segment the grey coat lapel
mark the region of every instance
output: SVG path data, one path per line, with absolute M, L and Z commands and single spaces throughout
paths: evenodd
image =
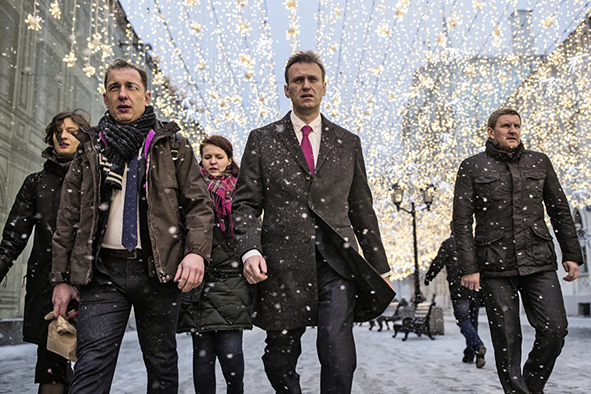
M 334 146 L 334 142 L 336 137 L 336 133 L 334 128 L 334 124 L 329 121 L 323 116 L 321 114 L 322 120 L 322 126 L 321 141 L 320 145 L 319 154 L 316 163 L 315 172 L 319 171 L 325 162 Z

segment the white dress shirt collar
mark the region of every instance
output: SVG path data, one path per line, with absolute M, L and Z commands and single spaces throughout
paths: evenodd
M 295 132 L 301 132 L 301 129 L 307 124 L 303 121 L 297 117 L 293 111 L 291 111 L 290 118 Z M 311 122 L 308 125 L 312 128 L 313 132 L 320 133 L 322 125 L 322 120 L 320 112 L 317 117 Z

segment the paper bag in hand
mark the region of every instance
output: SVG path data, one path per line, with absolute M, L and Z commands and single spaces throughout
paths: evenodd
M 76 328 L 67 320 L 63 317 L 59 315 L 57 319 L 53 318 L 52 312 L 51 312 L 45 316 L 45 320 L 50 320 L 55 319 L 49 324 L 47 342 L 47 349 L 71 361 L 77 361 L 76 354 Z

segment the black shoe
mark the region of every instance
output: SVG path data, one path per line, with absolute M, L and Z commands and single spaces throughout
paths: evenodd
M 474 355 L 467 355 L 467 354 L 462 358 L 462 362 L 465 363 L 470 363 L 470 364 L 474 362 Z
M 467 363 L 473 363 L 474 361 L 474 357 L 475 353 L 472 347 L 470 346 L 468 346 L 464 349 L 463 354 L 464 352 L 464 357 L 462 358 L 462 362 Z
M 476 352 L 476 359 L 475 363 L 477 368 L 483 368 L 485 364 L 485 358 L 486 350 L 487 350 L 485 346 L 480 346 Z

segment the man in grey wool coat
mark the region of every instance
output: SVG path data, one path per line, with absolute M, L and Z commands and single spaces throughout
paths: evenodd
M 326 92 L 325 69 L 318 55 L 310 51 L 294 53 L 288 60 L 285 71 L 285 94 L 292 102 L 294 109 L 281 120 L 250 132 L 245 149 L 233 203 L 236 235 L 247 281 L 256 287 L 254 323 L 267 331 L 266 346 L 263 358 L 266 374 L 277 393 L 301 393 L 296 366 L 301 350 L 300 339 L 307 326 L 318 326 L 318 353 L 321 365 L 321 393 L 350 393 L 356 362 L 355 346 L 352 331 L 354 321 L 365 320 L 379 315 L 395 295 L 389 277 L 390 269 L 382 242 L 368 184 L 359 137 L 331 122 L 320 114 L 320 104 Z M 363 251 L 364 258 L 357 253 L 358 243 Z

